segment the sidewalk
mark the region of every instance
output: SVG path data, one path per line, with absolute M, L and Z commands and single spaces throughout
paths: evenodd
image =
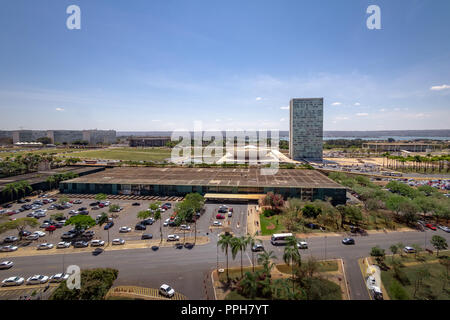
M 247 215 L 248 213 L 247 220 L 247 234 L 252 235 L 252 236 L 256 234 L 261 234 L 261 230 L 260 223 L 259 214 L 257 210 L 257 206 L 256 205 L 250 206 L 249 204 Z

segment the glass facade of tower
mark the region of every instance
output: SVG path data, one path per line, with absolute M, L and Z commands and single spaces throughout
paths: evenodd
M 323 158 L 323 98 L 310 98 L 306 99 L 292 99 L 290 102 L 290 120 L 289 143 L 289 150 L 291 159 L 296 160 L 312 160 L 321 161 Z

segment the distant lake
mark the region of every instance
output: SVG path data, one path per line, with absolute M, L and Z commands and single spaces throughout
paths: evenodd
M 387 140 L 388 138 L 392 138 L 397 141 L 413 140 L 417 140 L 417 139 L 421 140 L 425 139 L 434 140 L 441 140 L 445 141 L 450 139 L 449 137 L 420 137 L 410 136 L 412 137 L 404 136 L 380 136 L 378 137 L 323 137 L 323 140 L 336 140 L 340 139 L 345 140 L 353 140 L 357 139 L 368 140 Z M 288 141 L 290 137 L 283 136 L 279 138 L 281 139 L 280 140 Z

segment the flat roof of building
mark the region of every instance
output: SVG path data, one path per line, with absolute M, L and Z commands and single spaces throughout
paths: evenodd
M 275 175 L 261 175 L 261 169 L 257 168 L 181 168 L 167 167 L 163 168 L 153 167 L 117 167 L 104 170 L 104 171 L 91 174 L 65 181 L 65 183 L 120 184 L 161 185 L 196 185 L 200 186 L 261 187 L 283 187 L 306 188 L 345 188 L 317 171 L 313 170 L 295 169 L 279 169 Z

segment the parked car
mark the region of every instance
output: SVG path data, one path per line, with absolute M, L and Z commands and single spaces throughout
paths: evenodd
M 216 220 L 216 221 L 213 222 L 213 226 L 222 226 L 222 223 Z
M 138 202 L 134 202 L 136 203 L 132 203 L 132 206 L 140 206 L 140 203 Z
M 19 232 L 19 236 L 24 237 L 25 237 L 31 234 L 31 232 L 26 230 L 22 230 Z
M 225 216 L 221 214 L 217 214 L 216 217 L 216 219 L 225 219 Z
M 297 248 L 300 249 L 308 249 L 308 243 L 305 241 L 298 241 L 297 244 Z
M 59 274 L 52 275 L 49 280 L 50 283 L 59 283 L 64 281 L 68 279 L 70 275 L 66 273 L 57 273 Z
M 135 225 L 135 230 L 146 230 L 146 225 L 142 224 L 143 223 L 139 223 Z
M 76 234 L 68 232 L 64 233 L 63 233 L 61 237 L 62 240 L 69 240 L 74 238 L 75 236 L 76 238 Z
M 352 238 L 344 238 L 342 241 L 343 244 L 347 245 L 351 245 L 355 244 L 355 240 Z
M 170 219 L 168 218 L 164 221 L 163 226 L 165 227 L 169 225 Z
M 436 228 L 436 227 L 431 224 L 429 224 L 429 223 L 425 225 L 426 227 L 434 231 L 438 230 Z
M 415 249 L 412 247 L 407 246 L 403 249 L 405 253 L 416 253 L 416 249 Z
M 83 235 L 83 236 L 88 237 L 93 237 L 95 234 L 96 233 L 92 230 L 88 230 L 84 232 Z
M 49 277 L 44 275 L 33 275 L 27 279 L 27 285 L 40 284 L 46 283 L 49 279 Z
M 109 229 L 113 226 L 114 226 L 114 222 L 112 221 L 108 222 L 104 227 L 104 230 L 108 230 Z
M 442 230 L 446 232 L 450 232 L 450 228 L 449 227 L 440 225 L 439 228 Z
M 73 243 L 73 247 L 76 248 L 81 248 L 88 247 L 89 243 L 85 241 L 75 241 L 77 242 Z
M 147 225 L 152 225 L 154 223 L 154 219 L 152 218 L 147 218 L 149 219 L 142 220 L 140 223 L 140 224 Z
M 127 233 L 131 231 L 132 230 L 131 227 L 123 226 L 121 228 L 120 226 L 119 232 L 122 233 Z
M 168 285 L 166 284 L 162 284 L 159 290 L 159 292 L 160 294 L 166 297 L 168 297 L 170 298 L 174 296 L 175 292 L 175 290 Z
M 256 245 L 252 246 L 251 250 L 254 252 L 258 252 L 263 251 L 265 250 L 263 245 L 261 244 L 254 244 Z
M 141 240 L 144 240 L 153 239 L 153 235 L 151 234 L 144 234 L 141 236 Z
M 53 244 L 49 243 L 41 243 L 43 244 L 39 244 L 37 247 L 37 250 L 46 250 L 51 249 L 53 248 Z
M 3 280 L 2 282 L 2 286 L 19 286 L 23 284 L 24 283 L 24 279 L 23 277 L 13 276 Z
M 192 228 L 190 226 L 186 225 L 182 225 L 180 226 L 181 230 L 189 230 Z
M 0 263 L 0 270 L 10 269 L 14 264 L 12 261 L 4 261 Z
M 112 244 L 115 245 L 121 245 L 125 244 L 125 240 L 118 238 L 117 239 L 113 239 Z
M 106 241 L 100 240 L 92 240 L 91 242 L 91 246 L 93 247 L 104 246 L 105 242 Z
M 5 243 L 11 243 L 15 242 L 19 240 L 19 238 L 14 236 L 7 236 L 9 237 L 5 237 L 3 241 Z
M 73 204 L 82 204 L 82 201 L 78 199 L 77 199 L 73 201 Z
M 93 202 L 88 205 L 90 206 L 96 206 L 101 202 L 96 201 L 98 202 Z
M 45 232 L 41 231 L 36 231 L 32 233 L 35 234 L 36 234 L 40 237 L 43 237 L 47 234 Z
M 26 237 L 25 236 L 25 240 L 33 241 L 39 239 L 39 235 L 35 233 L 34 233 L 32 234 L 31 234 Z
M 179 241 L 179 237 L 180 236 L 171 234 L 167 236 L 167 241 Z
M 63 242 L 59 242 L 56 247 L 57 248 L 66 248 L 70 247 L 71 243 L 70 242 L 66 242 L 62 241 Z
M 44 229 L 47 231 L 50 231 L 51 232 L 56 230 L 58 228 L 54 225 L 50 225 Z

